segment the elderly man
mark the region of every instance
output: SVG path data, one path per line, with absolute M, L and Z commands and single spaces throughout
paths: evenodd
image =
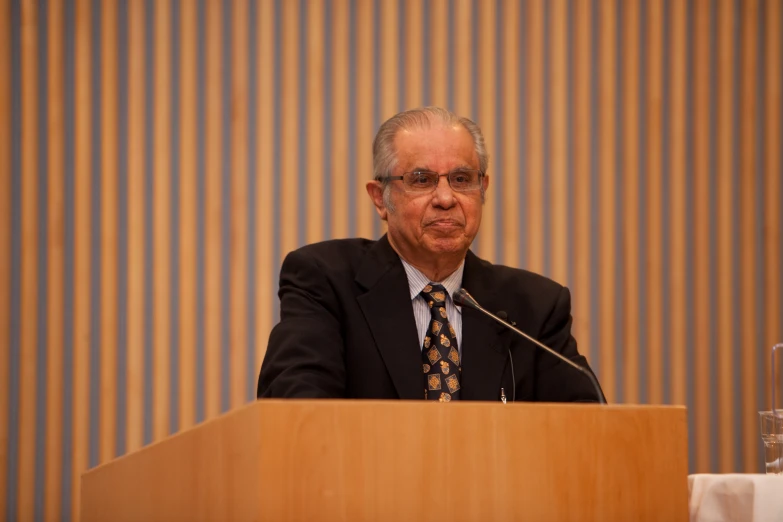
M 287 255 L 280 275 L 281 322 L 273 328 L 258 382 L 258 397 L 412 399 L 441 400 L 598 401 L 597 392 L 582 374 L 477 311 L 455 305 L 452 295 L 463 286 L 488 310 L 502 312 L 521 329 L 580 365 L 587 365 L 571 334 L 570 295 L 567 289 L 550 280 L 526 271 L 492 264 L 475 256 L 469 248 L 479 229 L 488 177 L 488 157 L 480 128 L 473 122 L 440 108 L 431 107 L 400 112 L 380 126 L 373 145 L 374 179 L 365 186 L 380 218 L 388 222 L 388 233 L 377 242 L 363 239 L 335 240 L 306 246 Z

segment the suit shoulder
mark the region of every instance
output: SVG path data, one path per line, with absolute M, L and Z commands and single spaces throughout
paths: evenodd
M 563 289 L 563 285 L 543 275 L 524 269 L 511 267 L 499 264 L 494 264 L 482 259 L 479 259 L 481 266 L 491 272 L 493 281 L 499 288 L 512 289 L 516 291 L 530 292 L 539 295 L 557 294 Z
M 348 267 L 353 265 L 361 259 L 364 255 L 376 242 L 372 240 L 361 238 L 344 239 L 328 240 L 310 244 L 301 247 L 289 253 L 287 258 L 291 260 L 296 259 L 302 261 L 309 260 L 315 262 L 323 269 Z

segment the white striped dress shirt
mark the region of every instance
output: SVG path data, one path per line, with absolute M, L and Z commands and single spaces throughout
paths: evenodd
M 450 323 L 455 329 L 460 357 L 462 353 L 462 330 L 461 307 L 454 304 L 451 296 L 461 288 L 464 268 L 464 259 L 455 272 L 440 282 L 432 282 L 420 271 L 405 261 L 401 259 L 407 275 L 414 314 L 419 335 L 419 347 L 423 347 L 424 338 L 431 320 L 430 308 L 420 293 L 427 284 L 434 283 L 442 284 L 447 291 L 446 304 L 447 317 Z

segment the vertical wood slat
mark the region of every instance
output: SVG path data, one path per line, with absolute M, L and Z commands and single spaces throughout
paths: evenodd
M 431 75 L 429 98 L 432 105 L 445 107 L 453 111 L 453 107 L 448 107 L 449 103 L 447 91 L 448 73 L 448 51 L 447 46 L 449 29 L 448 22 L 447 0 L 432 0 L 429 4 L 430 13 L 429 24 L 424 29 L 424 41 L 428 43 L 430 53 L 429 64 Z
M 332 72 L 331 99 L 324 102 L 331 106 L 331 121 L 326 123 L 331 133 L 331 177 L 332 189 L 330 207 L 332 228 L 326 231 L 327 237 L 336 238 L 348 238 L 348 205 L 354 204 L 348 200 L 348 169 L 349 165 L 348 122 L 346 117 L 349 113 L 349 81 L 348 46 L 349 16 L 347 0 L 335 0 L 331 7 L 331 26 Z
M 741 282 L 739 299 L 741 304 L 738 311 L 741 320 L 740 335 L 742 360 L 741 367 L 742 390 L 734 390 L 734 394 L 741 393 L 742 410 L 735 412 L 737 420 L 741 425 L 740 433 L 745 442 L 741 461 L 745 469 L 752 469 L 757 462 L 758 436 L 757 418 L 749 414 L 756 409 L 756 358 L 759 342 L 756 330 L 755 317 L 762 311 L 756 309 L 756 293 L 763 290 L 755 286 L 756 261 L 755 250 L 755 228 L 761 224 L 755 223 L 756 143 L 761 137 L 756 135 L 757 103 L 755 96 L 758 77 L 756 73 L 756 51 L 757 29 L 756 25 L 758 5 L 755 0 L 748 0 L 742 3 L 740 55 L 740 70 L 735 72 L 740 78 L 739 109 L 740 179 L 739 237 L 734 240 L 735 248 L 739 248 Z
M 783 296 L 779 293 L 781 276 L 779 261 L 783 251 L 783 232 L 780 228 L 780 197 L 782 159 L 780 147 L 781 139 L 781 70 L 783 59 L 781 52 L 781 12 L 783 2 L 769 0 L 765 5 L 765 26 L 766 78 L 764 105 L 766 109 L 764 126 L 765 138 L 765 151 L 764 166 L 765 170 L 764 187 L 765 198 L 764 203 L 765 280 L 767 291 L 765 297 L 766 314 L 765 319 L 764 346 L 766 354 L 775 343 L 783 342 L 783 324 L 781 324 L 781 309 Z M 770 406 L 770 371 L 764 374 L 765 408 Z
M 210 0 L 205 3 L 205 83 L 204 87 L 205 107 L 204 129 L 206 146 L 205 155 L 205 236 L 204 240 L 205 248 L 204 344 L 205 348 L 205 410 L 207 419 L 217 416 L 220 412 L 221 380 L 221 354 L 220 350 L 221 336 L 221 321 L 228 319 L 221 316 L 221 261 L 220 250 L 222 218 L 222 190 L 220 180 L 222 148 L 231 145 L 222 142 L 221 125 L 221 63 L 222 43 L 221 28 L 222 20 L 220 4 L 217 0 Z
M 198 35 L 198 15 L 196 2 L 182 2 L 180 6 L 181 19 L 180 42 L 180 97 L 175 103 L 180 103 L 180 191 L 179 242 L 180 256 L 179 273 L 180 305 L 179 336 L 180 345 L 179 358 L 179 428 L 184 431 L 194 424 L 196 419 L 196 351 L 197 313 L 197 213 L 198 192 L 197 163 L 198 154 L 197 149 L 197 51 L 198 39 L 204 35 Z
M 662 164 L 663 151 L 662 146 L 662 96 L 663 4 L 662 0 L 650 0 L 648 4 L 648 54 L 647 93 L 648 99 L 643 101 L 647 106 L 647 195 L 648 201 L 647 228 L 648 275 L 647 296 L 649 303 L 647 311 L 648 358 L 647 362 L 648 402 L 659 403 L 663 400 L 663 353 L 664 349 L 662 315 L 663 311 L 662 294 L 663 279 L 662 268 L 664 260 L 662 259 L 663 241 L 661 226 L 662 220 L 662 179 L 663 175 Z
M 144 320 L 144 204 L 145 156 L 144 143 L 144 2 L 131 2 L 128 6 L 128 147 L 128 251 L 127 265 L 128 269 L 127 337 L 127 451 L 133 451 L 141 447 L 143 441 L 144 417 L 143 411 L 144 399 L 144 330 L 149 327 Z
M 171 57 L 171 3 L 167 0 L 155 1 L 154 24 L 155 51 L 154 82 L 154 131 L 155 139 L 154 174 L 152 203 L 153 209 L 153 227 L 154 263 L 153 278 L 154 308 L 153 373 L 149 378 L 153 378 L 153 440 L 161 440 L 169 434 L 170 426 L 169 412 L 171 407 L 169 390 L 170 376 L 171 309 L 170 262 L 170 234 L 171 174 Z
M 274 236 L 273 231 L 273 208 L 274 188 L 273 177 L 277 175 L 274 171 L 272 142 L 275 131 L 273 121 L 275 98 L 273 75 L 264 73 L 265 69 L 273 67 L 275 34 L 273 2 L 260 2 L 258 9 L 258 61 L 257 65 L 259 92 L 258 114 L 256 120 L 259 127 L 258 134 L 257 191 L 257 226 L 256 230 L 257 260 L 258 267 L 256 290 L 258 301 L 256 321 L 255 360 L 253 362 L 255 370 L 259 371 L 266 348 L 268 333 L 271 329 L 273 320 L 272 301 L 275 297 L 272 266 L 278 262 L 272 258 Z
M 356 9 L 356 105 L 356 201 L 351 203 L 356 205 L 356 234 L 360 237 L 370 237 L 372 233 L 372 219 L 378 219 L 373 208 L 369 203 L 365 188 L 365 184 L 372 179 L 372 149 L 370 143 L 359 141 L 361 136 L 372 136 L 376 130 L 373 126 L 373 99 L 372 94 L 375 88 L 375 81 L 373 77 L 373 56 L 375 52 L 372 29 L 373 11 L 373 2 L 356 2 Z
M 75 84 L 74 88 L 75 104 L 80 108 L 75 119 L 74 156 L 74 264 L 74 337 L 73 341 L 74 365 L 72 381 L 74 385 L 73 402 L 73 445 L 71 482 L 74 492 L 71 519 L 78 520 L 80 510 L 80 498 L 77 493 L 81 474 L 88 466 L 89 445 L 96 442 L 89 439 L 89 378 L 90 366 L 89 355 L 91 343 L 98 341 L 91 338 L 90 323 L 91 306 L 90 291 L 92 267 L 90 257 L 91 217 L 90 207 L 91 195 L 91 124 L 92 96 L 90 80 L 91 70 L 91 48 L 92 42 L 90 0 L 78 0 L 75 9 Z
M 376 86 L 378 90 L 380 98 L 377 102 L 380 107 L 380 120 L 378 125 L 402 109 L 398 104 L 399 95 L 398 88 L 398 79 L 400 72 L 398 68 L 400 63 L 398 33 L 397 25 L 402 22 L 397 15 L 399 11 L 396 2 L 380 2 L 379 8 L 380 12 L 380 61 L 380 85 Z
M 45 488 L 43 516 L 45 520 L 62 520 L 61 498 L 63 415 L 63 340 L 64 326 L 63 322 L 64 268 L 64 185 L 64 84 L 63 50 L 64 33 L 63 2 L 50 0 L 48 18 L 48 100 L 48 127 L 46 131 L 49 135 L 48 166 L 48 250 L 47 341 L 47 406 L 46 417 L 47 421 L 45 459 Z M 0 374 L 0 382 L 5 382 Z
M 693 236 L 694 240 L 694 309 L 698 311 L 709 310 L 712 294 L 710 286 L 709 251 L 709 190 L 710 116 L 709 110 L 710 94 L 709 29 L 711 5 L 707 0 L 697 0 L 694 6 L 693 95 L 692 121 L 693 129 L 694 200 L 693 204 L 694 222 Z M 710 422 L 709 413 L 710 389 L 710 318 L 707 313 L 696 313 L 694 329 L 695 400 L 692 406 L 695 412 L 696 424 L 693 428 L 698 443 L 695 449 L 697 470 L 710 470 Z
M 0 251 L 7 254 L 0 255 L 0 336 L 0 382 L 8 384 L 10 377 L 10 328 L 11 298 L 11 217 L 11 86 L 12 77 L 11 62 L 11 24 L 10 15 L 11 11 L 10 0 L 0 0 L 0 34 L 5 35 L 0 41 Z M 0 399 L 0 513 L 6 513 L 7 495 L 8 440 L 12 427 L 9 422 L 10 398 L 6 392 Z
M 526 111 L 527 121 L 526 129 L 527 177 L 527 214 L 526 218 L 528 238 L 526 268 L 534 272 L 541 273 L 544 267 L 544 211 L 543 176 L 544 160 L 543 156 L 544 142 L 544 60 L 544 3 L 539 0 L 534 0 L 527 4 L 526 28 L 522 31 L 527 39 L 527 60 L 528 68 L 526 74 Z
M 639 135 L 640 131 L 639 118 L 639 52 L 640 5 L 638 1 L 624 3 L 622 24 L 625 29 L 621 45 L 623 61 L 623 98 L 622 163 L 620 167 L 623 174 L 623 204 L 624 278 L 622 283 L 624 288 L 624 338 L 615 340 L 623 345 L 625 359 L 623 377 L 625 383 L 623 401 L 637 404 L 640 400 L 640 353 L 639 294 L 640 290 L 639 271 L 640 241 L 639 224 Z
M 545 201 L 550 216 L 551 230 L 551 247 L 549 255 L 551 262 L 549 277 L 565 285 L 571 284 L 568 280 L 568 263 L 569 257 L 568 232 L 570 225 L 567 219 L 569 210 L 567 176 L 569 146 L 568 133 L 568 86 L 570 82 L 568 67 L 567 42 L 568 36 L 568 4 L 566 0 L 557 0 L 550 3 L 550 40 L 544 44 L 550 49 L 550 84 L 549 102 L 551 108 L 549 114 L 550 125 L 549 146 L 545 153 L 549 157 L 550 171 L 550 188 L 549 201 Z
M 306 135 L 307 149 L 305 155 L 307 178 L 306 186 L 299 189 L 307 192 L 306 212 L 299 212 L 307 217 L 305 242 L 310 243 L 324 240 L 324 229 L 323 225 L 325 221 L 323 200 L 324 188 L 324 153 L 323 138 L 324 104 L 329 102 L 324 100 L 324 11 L 323 2 L 316 0 L 307 0 L 307 66 L 305 76 L 299 80 L 306 84 L 306 129 L 301 129 L 301 133 Z
M 503 64 L 503 99 L 497 102 L 502 103 L 504 115 L 501 135 L 495 138 L 503 140 L 503 172 L 495 172 L 495 176 L 503 176 L 503 194 L 497 194 L 498 203 L 502 202 L 504 210 L 504 258 L 497 261 L 512 266 L 519 266 L 519 248 L 521 219 L 520 212 L 521 205 L 519 199 L 520 170 L 519 131 L 520 97 L 520 73 L 518 65 L 521 59 L 520 52 L 521 36 L 519 4 L 515 2 L 504 2 L 502 11 L 504 57 Z
M 734 434 L 733 428 L 735 413 L 733 409 L 733 398 L 735 391 L 732 386 L 734 315 L 732 303 L 734 298 L 732 286 L 733 266 L 732 257 L 733 239 L 732 228 L 734 219 L 732 173 L 734 163 L 733 144 L 733 47 L 733 30 L 732 3 L 717 4 L 717 32 L 726 38 L 717 38 L 716 145 L 715 157 L 717 222 L 713 224 L 717 232 L 717 330 L 718 338 L 715 342 L 718 365 L 718 403 L 722 406 L 718 408 L 719 450 L 719 472 L 729 472 L 733 460 Z
M 298 228 L 298 191 L 305 188 L 298 186 L 298 153 L 299 135 L 306 129 L 298 129 L 299 113 L 299 85 L 302 80 L 299 76 L 299 19 L 302 15 L 299 10 L 299 1 L 282 2 L 282 36 L 281 71 L 282 77 L 280 99 L 282 106 L 281 153 L 281 224 L 280 222 L 281 252 L 283 256 L 298 246 L 297 232 Z
M 615 311 L 615 275 L 618 260 L 615 259 L 615 221 L 617 217 L 614 210 L 615 192 L 615 169 L 614 152 L 616 131 L 615 126 L 615 78 L 617 73 L 614 60 L 616 49 L 616 14 L 609 3 L 601 2 L 598 7 L 600 20 L 599 55 L 598 73 L 599 77 L 599 113 L 597 117 L 599 121 L 599 183 L 600 189 L 599 206 L 599 236 L 596 243 L 599 253 L 600 264 L 598 285 L 600 318 L 600 356 L 602 372 L 602 387 L 609 401 L 615 397 L 616 390 L 614 347 L 617 340 L 614 335 Z
M 397 0 L 405 3 L 405 9 L 406 19 L 398 21 L 405 29 L 405 69 L 404 74 L 405 80 L 404 106 L 399 109 L 404 110 L 422 106 L 424 97 L 422 80 L 425 73 L 422 62 L 422 57 L 426 51 L 424 47 L 425 29 L 422 18 L 423 12 L 423 5 L 422 0 Z
M 118 126 L 117 65 L 118 50 L 117 43 L 117 26 L 118 8 L 116 0 L 104 0 L 102 5 L 101 36 L 101 135 L 100 143 L 101 155 L 101 250 L 100 257 L 101 269 L 100 352 L 100 408 L 98 413 L 100 421 L 100 462 L 105 464 L 115 456 L 116 427 L 117 369 L 116 353 L 118 324 L 117 325 L 118 291 L 118 209 L 119 205 L 117 181 L 118 176 L 117 161 Z
M 373 2 L 356 2 L 355 27 L 357 44 L 356 49 L 356 80 L 355 87 L 356 141 L 355 145 L 356 171 L 356 201 L 351 203 L 356 207 L 356 233 L 358 237 L 370 238 L 372 233 L 372 220 L 377 218 L 375 211 L 369 202 L 365 187 L 366 183 L 372 179 L 372 137 L 376 130 L 373 122 L 374 102 L 373 97 L 374 87 L 373 70 L 374 64 L 373 15 Z
M 233 3 L 232 38 L 232 47 L 233 63 L 231 71 L 233 76 L 231 110 L 232 115 L 231 144 L 232 149 L 231 198 L 231 269 L 230 284 L 231 288 L 230 381 L 231 408 L 237 408 L 246 402 L 246 384 L 244 378 L 248 361 L 246 356 L 247 336 L 248 232 L 248 168 L 247 159 L 248 137 L 248 113 L 246 108 L 248 100 L 248 27 L 247 23 L 249 6 L 246 0 L 238 0 Z
M 37 267 L 39 222 L 37 205 L 38 177 L 38 152 L 36 146 L 38 134 L 38 112 L 37 93 L 39 48 L 37 37 L 39 12 L 33 3 L 23 3 L 21 7 L 21 91 L 20 96 L 21 104 L 21 268 L 20 336 L 19 347 L 20 372 L 18 444 L 18 469 L 15 475 L 17 479 L 17 516 L 21 519 L 33 518 L 34 509 L 36 417 L 37 333 L 37 306 L 38 290 Z
M 472 54 L 473 39 L 479 36 L 472 33 L 471 21 L 473 16 L 470 0 L 454 0 L 451 7 L 454 11 L 454 38 L 455 48 L 452 52 L 454 56 L 454 68 L 453 75 L 455 82 L 453 89 L 455 102 L 452 110 L 458 114 L 473 117 L 471 105 L 472 89 L 471 79 L 477 72 L 470 68 L 476 64 L 471 65 L 470 58 Z
M 574 68 L 573 73 L 574 110 L 573 119 L 573 143 L 572 148 L 574 171 L 574 238 L 573 253 L 575 266 L 572 287 L 573 297 L 572 308 L 574 312 L 573 334 L 578 341 L 580 350 L 595 366 L 595 360 L 591 356 L 590 333 L 591 316 L 595 313 L 590 305 L 590 297 L 593 291 L 590 262 L 592 244 L 590 230 L 590 213 L 591 189 L 590 185 L 591 147 L 591 72 L 595 64 L 591 63 L 592 50 L 591 45 L 591 13 L 594 8 L 590 1 L 575 3 L 573 7 L 574 32 L 572 48 Z
M 687 113 L 686 100 L 687 78 L 686 62 L 687 34 L 687 5 L 682 2 L 670 2 L 671 18 L 663 23 L 670 24 L 671 43 L 670 64 L 671 103 L 669 109 L 671 127 L 669 132 L 671 157 L 669 185 L 671 189 L 671 211 L 670 230 L 664 232 L 670 234 L 671 250 L 670 310 L 672 365 L 672 387 L 671 396 L 673 404 L 686 404 L 686 384 L 688 377 L 686 370 L 686 351 L 695 349 L 687 345 L 686 336 L 686 237 L 685 230 L 687 206 L 686 195 L 686 123 Z
M 476 121 L 481 126 L 490 156 L 495 156 L 497 148 L 496 137 L 495 87 L 497 70 L 495 66 L 497 53 L 502 51 L 495 46 L 495 37 L 496 3 L 491 1 L 479 2 L 479 15 L 478 52 L 479 56 L 486 57 L 476 64 L 479 80 L 478 85 L 478 112 Z M 484 209 L 482 217 L 482 232 L 478 236 L 478 254 L 483 258 L 498 262 L 503 260 L 496 259 L 495 240 L 497 223 L 495 217 L 495 207 L 502 204 L 501 195 L 497 188 L 504 175 L 496 169 L 489 168 L 490 172 L 494 174 L 494 184 L 491 179 L 486 194 L 486 198 L 492 205 L 488 208 Z

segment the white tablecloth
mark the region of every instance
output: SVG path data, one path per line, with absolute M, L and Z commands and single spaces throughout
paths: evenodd
M 783 522 L 783 475 L 747 474 L 696 474 L 688 476 L 690 522 Z

